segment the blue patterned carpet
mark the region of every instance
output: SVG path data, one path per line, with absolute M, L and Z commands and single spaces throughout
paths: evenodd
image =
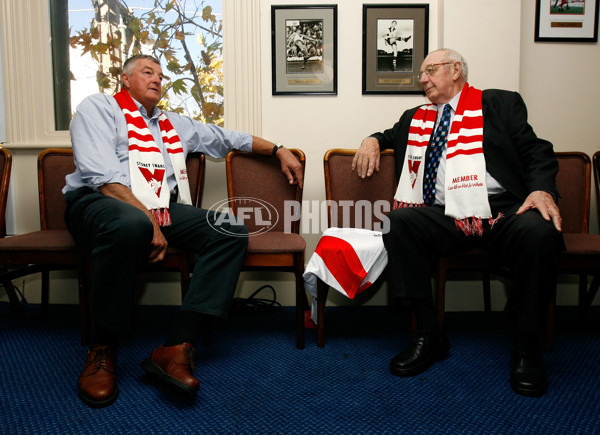
M 143 374 L 139 364 L 160 343 L 175 311 L 174 307 L 138 307 L 134 334 L 122 342 L 117 369 L 121 393 L 114 405 L 103 409 L 90 409 L 77 396 L 76 382 L 88 349 L 79 343 L 77 306 L 51 306 L 49 318 L 41 318 L 36 306 L 23 321 L 11 314 L 7 304 L 0 304 L 0 432 L 6 434 L 53 433 L 129 433 L 276 434 L 280 433 L 357 434 L 498 434 L 521 433 L 544 434 L 600 434 L 600 328 L 595 321 L 585 329 L 575 326 L 575 314 L 559 310 L 555 351 L 545 356 L 551 384 L 548 393 L 538 400 L 514 395 L 508 383 L 510 341 L 503 328 L 501 316 L 486 317 L 481 313 L 448 313 L 446 322 L 452 346 L 451 356 L 416 378 L 400 379 L 387 372 L 388 360 L 403 348 L 408 339 L 407 324 L 384 307 L 328 308 L 328 336 L 325 348 L 317 348 L 314 330 L 308 330 L 306 349 L 295 349 L 294 316 L 292 307 L 271 313 L 239 314 L 214 329 L 212 346 L 197 345 L 197 374 L 202 386 L 196 401 L 186 401 L 154 386 Z

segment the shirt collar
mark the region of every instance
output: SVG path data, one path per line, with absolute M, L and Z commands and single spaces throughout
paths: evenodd
M 162 112 L 159 108 L 155 106 L 153 109 L 152 114 L 148 115 L 148 114 L 145 107 L 135 99 L 132 96 L 132 99 L 143 117 L 147 118 L 152 119 L 159 117 Z
M 445 103 L 448 104 L 449 104 L 453 111 L 453 113 L 456 113 L 456 111 L 458 104 L 462 91 L 461 91 L 451 99 L 449 103 Z M 440 104 L 442 105 L 438 105 L 438 109 L 442 109 L 445 105 L 446 104 Z

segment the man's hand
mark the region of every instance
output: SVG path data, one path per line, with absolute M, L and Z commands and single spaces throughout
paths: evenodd
M 133 194 L 129 188 L 121 184 L 115 183 L 109 183 L 100 187 L 99 190 L 102 194 L 112 197 L 127 203 L 143 211 L 148 217 L 152 223 L 154 231 L 151 246 L 151 251 L 148 260 L 151 263 L 156 263 L 162 261 L 166 254 L 168 243 L 154 217 L 150 212 Z
M 151 244 L 151 250 L 148 259 L 149 263 L 157 263 L 163 260 L 165 257 L 168 245 L 168 243 L 163 234 L 158 224 L 152 216 L 151 218 L 153 225 L 154 231 L 153 238 Z
M 299 184 L 300 188 L 304 187 L 303 186 L 303 177 L 302 166 L 301 164 L 291 151 L 283 147 L 277 151 L 276 156 L 280 159 L 282 171 L 288 179 L 289 184 Z
M 516 213 L 518 215 L 520 215 L 531 209 L 537 209 L 545 220 L 552 221 L 554 225 L 559 232 L 562 231 L 562 221 L 559 209 L 552 196 L 548 192 L 542 191 L 535 191 L 529 194 L 529 195 Z
M 302 189 L 303 185 L 303 178 L 302 165 L 292 153 L 292 152 L 284 147 L 280 147 L 276 153 L 276 157 L 280 160 L 282 171 L 288 180 L 289 184 L 298 184 Z M 252 151 L 259 154 L 271 156 L 275 144 L 262 138 L 256 136 L 252 136 L 253 140 L 252 145 Z
M 352 162 L 352 171 L 356 171 L 357 175 L 361 178 L 370 177 L 374 171 L 379 171 L 380 163 L 380 150 L 378 140 L 371 137 L 367 137 L 362 142 L 360 147 L 357 151 Z

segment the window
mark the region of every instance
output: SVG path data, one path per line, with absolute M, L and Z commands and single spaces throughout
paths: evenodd
M 88 95 L 97 92 L 113 94 L 119 90 L 119 80 L 122 64 L 127 58 L 137 53 L 150 54 L 160 60 L 164 74 L 170 78 L 163 83 L 163 98 L 160 104 L 163 109 L 185 114 L 208 123 L 223 125 L 224 102 L 223 97 L 223 43 L 221 9 L 221 0 L 50 0 L 53 62 L 55 121 L 56 130 L 66 130 L 77 104 Z

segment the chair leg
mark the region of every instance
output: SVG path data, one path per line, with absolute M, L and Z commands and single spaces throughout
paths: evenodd
M 487 270 L 483 272 L 483 291 L 484 305 L 484 309 L 486 314 L 491 314 L 491 291 L 490 274 Z
M 305 335 L 304 318 L 304 314 L 306 307 L 306 295 L 304 287 L 304 283 L 302 275 L 302 272 L 297 271 L 295 272 L 296 284 L 296 327 L 297 349 L 304 349 L 305 345 Z
M 189 265 L 187 263 L 187 257 L 185 263 L 186 264 L 180 264 L 179 267 L 180 276 L 181 290 L 181 296 L 182 304 L 189 289 L 190 279 Z
M 586 299 L 587 289 L 587 278 L 588 278 L 587 274 L 579 274 L 579 293 L 578 297 L 579 305 L 579 309 L 580 319 L 585 322 L 585 318 L 583 316 L 584 308 L 584 304 Z
M 437 280 L 437 295 L 436 299 L 437 311 L 437 320 L 439 325 L 443 325 L 444 321 L 445 311 L 445 289 L 447 277 L 448 267 L 445 259 L 441 259 L 438 261 Z
M 17 295 L 11 280 L 6 279 L 1 282 L 6 292 L 9 299 L 10 304 L 13 311 L 18 317 L 22 319 L 26 317 L 25 313 Z
M 325 343 L 325 316 L 326 302 L 329 289 L 329 286 L 324 282 L 317 278 L 317 347 L 324 347 Z
M 202 323 L 203 345 L 207 347 L 211 345 L 212 341 L 211 328 L 211 322 L 209 317 L 208 316 L 204 316 L 202 322 Z
M 600 275 L 594 275 L 591 283 L 589 289 L 584 295 L 584 299 L 580 299 L 580 305 L 582 309 L 581 314 L 582 319 L 587 319 L 587 315 L 600 286 Z
M 554 336 L 555 309 L 556 303 L 556 292 L 554 291 L 550 296 L 547 309 L 546 326 L 544 348 L 547 352 L 551 352 L 553 350 Z
M 41 298 L 41 313 L 44 318 L 48 315 L 49 297 L 49 275 L 50 273 L 48 268 L 44 268 L 41 273 L 42 277 Z
M 91 292 L 90 288 L 91 278 L 91 267 L 88 262 L 86 256 L 78 269 L 78 289 L 79 295 L 80 315 L 81 339 L 82 345 L 86 346 L 90 344 L 91 334 L 91 315 L 90 302 Z

